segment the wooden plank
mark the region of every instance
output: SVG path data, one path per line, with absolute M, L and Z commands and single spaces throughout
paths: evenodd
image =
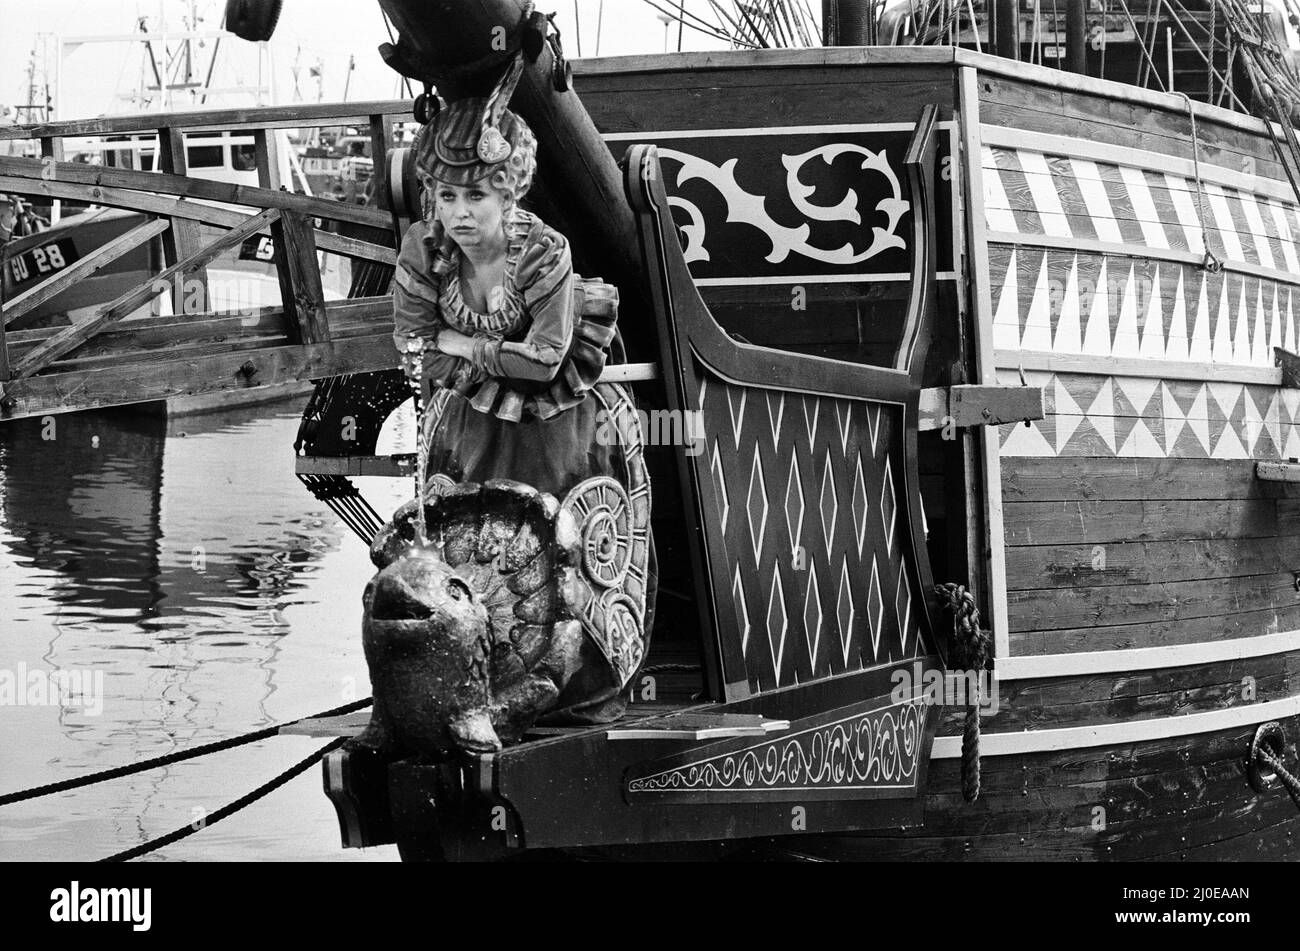
M 101 205 L 141 211 L 173 218 L 183 218 L 226 228 L 235 227 L 246 219 L 248 213 L 189 200 L 124 189 L 98 186 L 90 189 L 90 199 Z M 396 251 L 391 248 L 316 229 L 315 239 L 319 249 L 344 256 L 396 266 Z M 28 193 L 36 186 L 38 194 L 53 198 L 87 199 L 85 186 L 54 182 L 35 182 L 10 176 L 0 176 L 0 191 Z
M 167 113 L 167 121 L 176 128 L 188 131 L 217 131 L 233 129 L 239 131 L 241 127 L 284 128 L 364 124 L 369 115 L 376 113 L 401 117 L 410 117 L 410 100 L 377 100 L 342 103 L 302 103 L 283 106 L 241 108 L 237 109 L 176 111 Z M 10 126 L 0 130 L 0 140 L 71 137 L 156 131 L 158 114 L 143 113 L 138 115 L 108 117 Z
M 0 403 L 0 418 L 9 419 L 135 403 L 203 393 L 221 392 L 393 368 L 397 360 L 390 332 L 311 345 L 294 344 L 246 353 L 216 353 L 185 360 L 146 360 L 128 373 L 98 370 L 53 373 L 10 382 Z
M 1049 591 L 1062 588 L 1146 585 L 1246 577 L 1300 566 L 1300 536 L 1285 536 L 1276 538 L 1226 539 L 1168 542 L 1132 542 L 1115 544 L 1014 547 L 1007 550 L 1008 587 L 1013 591 Z
M 6 304 L 3 309 L 3 323 L 7 325 L 29 311 L 51 299 L 74 284 L 86 278 L 153 237 L 167 230 L 171 223 L 162 219 L 155 219 L 139 225 L 81 258 L 65 269 L 56 273 L 37 286 L 29 289 Z
M 273 208 L 251 217 L 241 226 L 230 231 L 207 246 L 161 272 L 153 279 L 127 292 L 116 300 L 106 305 L 85 321 L 67 328 L 44 343 L 29 355 L 15 368 L 14 379 L 23 379 L 42 370 L 58 357 L 67 353 L 105 327 L 119 320 L 147 301 L 166 291 L 173 277 L 191 268 L 204 265 L 228 248 L 238 245 L 245 238 L 272 224 L 279 219 L 281 212 Z
M 1205 382 L 1237 382 L 1276 386 L 1282 385 L 1283 371 L 1277 368 L 1112 356 L 1100 356 L 1011 349 L 998 349 L 995 354 L 996 362 L 1000 368 L 1045 371 L 1056 373 L 1080 373 L 1110 376 L 1127 376 L 1166 379 L 1184 379 Z
M 1150 671 L 1122 671 L 1091 675 L 998 681 L 998 707 L 980 720 L 988 732 L 1121 722 L 1138 717 L 1176 716 L 1183 712 L 1220 709 L 1241 704 L 1286 698 L 1300 688 L 1300 644 L 1288 653 Z M 941 712 L 938 735 L 961 735 L 964 710 L 954 707 Z
M 1292 569 L 1278 570 L 1274 565 L 1274 570 L 1266 574 L 1129 585 L 1079 586 L 1011 591 L 1008 596 L 1009 622 L 1013 633 L 1082 628 L 1097 623 L 1136 624 L 1229 616 L 1244 608 L 1278 611 L 1300 608 L 1300 596 Z
M 988 234 L 988 240 L 994 243 L 1022 247 L 1047 248 L 1171 262 L 1196 266 L 1202 261 L 1202 254 L 1175 248 L 1158 248 L 1142 245 L 1116 243 L 1078 237 L 1068 237 L 1040 234 L 995 231 Z M 1265 267 L 1237 259 L 1223 259 L 1223 270 L 1231 272 L 1261 277 L 1289 285 L 1296 283 L 1296 276 L 1288 271 Z M 1212 241 L 1216 251 L 1220 250 L 1217 243 Z
M 1118 144 L 1104 143 L 1083 136 L 1054 134 L 986 124 L 981 131 L 984 145 L 1029 150 L 1084 159 L 1111 165 L 1124 165 L 1166 173 L 1185 179 L 1195 180 L 1196 166 L 1192 158 Z M 1296 205 L 1297 197 L 1286 178 L 1272 179 L 1256 175 L 1247 175 L 1238 170 L 1203 161 L 1200 172 L 1203 181 L 1212 182 L 1251 194 L 1266 195 L 1289 205 Z M 1194 185 L 1189 181 L 1191 194 L 1195 194 Z
M 302 215 L 286 210 L 272 226 L 276 262 L 282 297 L 287 314 L 292 312 L 293 322 L 289 325 L 291 338 L 305 344 L 323 343 L 330 339 L 329 328 L 324 306 L 324 296 L 312 232 Z
M 1253 610 L 1244 608 L 1231 615 L 1154 621 L 1137 624 L 1112 623 L 1034 632 L 1009 632 L 1008 640 L 1012 657 L 1073 654 L 1080 652 L 1122 652 L 1168 647 L 1242 641 L 1248 644 L 1253 640 L 1280 632 L 1300 630 L 1300 608 L 1292 607 L 1281 609 L 1268 607 Z
M 160 172 L 144 172 L 70 163 L 58 163 L 54 170 L 56 179 L 59 183 L 86 186 L 81 192 L 83 200 L 99 201 L 94 192 L 95 188 L 117 188 L 190 198 L 256 208 L 272 208 L 297 211 L 305 215 L 386 229 L 392 225 L 386 212 L 364 206 L 315 198 L 290 192 L 192 178 Z M 24 193 L 40 193 L 42 165 L 39 160 L 0 156 L 0 176 L 11 176 L 31 183 L 14 190 Z
M 1273 537 L 1294 529 L 1293 511 L 1282 512 L 1279 506 L 1289 501 L 1272 499 L 1207 501 L 1159 500 L 1122 502 L 1100 502 L 1082 499 L 1071 502 L 1012 502 L 1005 505 L 1006 543 L 1010 545 L 1100 544 L 1134 541 L 1188 540 L 1214 538 L 1256 538 Z
M 1300 487 L 1262 482 L 1255 476 L 1255 463 L 1248 459 L 1229 460 L 1194 458 L 1070 457 L 1008 457 L 1003 460 L 1002 495 L 1007 502 L 1092 500 L 1097 501 L 1178 499 L 1220 501 L 1234 499 L 1300 498 Z
M 1097 142 L 1192 158 L 1190 124 L 1185 103 L 1176 99 L 1164 107 L 1153 109 L 1141 99 L 1144 90 L 1115 83 L 1106 84 L 1129 94 L 1118 96 L 1097 95 L 1083 87 L 1064 89 L 1037 82 L 1027 83 L 987 77 L 982 80 L 981 120 L 988 124 L 1058 135 L 1084 135 Z M 1263 176 L 1278 181 L 1286 180 L 1286 173 L 1278 162 L 1264 123 L 1254 118 L 1222 109 L 1197 108 L 1197 129 L 1201 162 L 1240 171 L 1242 158 L 1250 156 Z

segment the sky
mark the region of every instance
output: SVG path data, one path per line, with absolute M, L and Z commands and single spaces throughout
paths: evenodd
M 294 65 L 298 67 L 297 89 L 302 101 L 342 101 L 351 55 L 357 61 L 346 93 L 349 100 L 404 98 L 396 76 L 380 59 L 376 47 L 389 38 L 376 0 L 286 0 L 270 50 L 274 63 L 259 82 L 256 46 L 241 41 L 225 42 L 211 86 L 231 90 L 217 106 L 253 105 L 254 89 L 274 76 L 278 103 L 295 102 Z M 0 0 L 0 106 L 27 102 L 27 66 L 33 49 L 40 51 L 38 34 L 54 34 L 62 37 L 134 33 L 141 15 L 155 28 L 164 12 L 169 30 L 180 31 L 192 5 L 188 0 Z M 567 54 L 575 56 L 579 26 L 584 56 L 595 55 L 598 17 L 600 24 L 600 56 L 664 51 L 666 31 L 670 49 L 677 49 L 677 24 L 667 30 L 646 0 L 602 0 L 586 0 L 539 0 L 538 9 L 556 12 Z M 120 43 L 66 47 L 63 70 L 64 93 L 56 96 L 57 119 L 71 119 L 141 110 L 128 98 L 140 87 L 145 61 L 143 45 Z M 225 3 L 217 0 L 197 0 L 200 29 L 218 29 Z M 688 29 L 683 32 L 682 50 L 723 49 L 723 43 Z M 56 42 L 47 37 L 49 81 L 56 84 Z M 210 44 L 199 53 L 205 66 L 212 52 Z M 320 63 L 320 88 L 309 72 Z M 689 0 L 687 7 L 703 8 L 701 0 Z M 189 108 L 188 102 L 176 101 L 174 108 Z M 675 0 L 661 0 L 661 6 L 675 6 Z

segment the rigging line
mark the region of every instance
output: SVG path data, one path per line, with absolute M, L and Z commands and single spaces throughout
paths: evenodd
M 676 12 L 671 11 L 664 8 L 652 0 L 643 0 L 664 15 L 672 19 L 681 19 L 685 26 L 689 26 L 701 32 L 710 32 L 718 38 L 731 41 L 733 37 L 722 27 L 710 23 L 698 15 L 682 7 Z
M 598 58 L 600 51 L 600 47 L 603 25 L 603 12 L 604 0 L 599 0 L 597 24 L 596 45 L 595 54 Z
M 391 43 L 395 46 L 397 45 L 397 40 L 386 12 L 381 7 L 380 11 L 388 35 Z M 413 96 L 413 91 L 408 78 L 401 75 L 401 81 L 405 89 L 406 94 L 409 98 Z
M 975 44 L 976 51 L 983 53 L 982 44 L 979 35 L 979 26 L 973 6 L 973 0 L 966 0 L 967 8 L 970 18 L 971 28 Z
M 1174 10 L 1170 0 L 1161 0 L 1161 2 L 1169 12 L 1173 21 L 1192 46 L 1197 55 L 1204 57 L 1199 45 L 1193 38 L 1186 28 L 1180 15 Z M 1213 68 L 1212 63 L 1207 59 L 1211 76 L 1222 79 Z M 1182 8 L 1182 4 L 1176 0 L 1171 0 L 1186 12 L 1186 8 Z
M 1200 169 L 1199 143 L 1194 106 L 1187 93 L 1177 92 L 1173 94 L 1182 98 L 1187 108 L 1190 121 L 1195 181 L 1197 190 L 1197 211 L 1203 245 L 1203 259 L 1202 266 L 1213 272 L 1216 272 L 1223 266 L 1211 249 L 1208 230 L 1206 224 L 1204 191 Z
M 708 0 L 719 22 L 718 35 L 729 42 L 734 47 L 744 47 L 752 49 L 759 48 L 756 44 L 743 35 L 743 30 L 727 13 L 716 0 Z M 722 24 L 724 18 L 730 26 Z
M 1154 34 L 1156 27 L 1152 17 L 1152 6 L 1153 0 L 1147 0 L 1144 26 L 1139 41 L 1145 49 L 1154 50 L 1154 38 L 1148 36 L 1148 29 Z M 1160 70 L 1154 65 L 1153 52 L 1143 61 L 1139 61 L 1139 66 L 1138 78 L 1134 85 L 1146 88 L 1152 70 L 1158 76 Z
M 692 19 L 697 19 L 704 26 L 699 26 L 688 20 L 683 21 L 685 25 L 700 33 L 725 41 L 734 45 L 744 45 L 752 48 L 753 44 L 743 41 L 722 29 L 715 27 L 687 10 L 685 16 Z M 654 0 L 641 0 L 645 3 L 669 18 L 675 18 L 675 14 L 663 8 Z
M 580 59 L 582 56 L 582 45 L 580 23 L 580 17 L 578 5 L 578 0 L 573 0 L 574 10 L 575 36 L 577 55 Z
M 765 49 L 770 48 L 767 42 L 763 37 L 756 24 L 755 24 L 742 0 L 732 0 L 735 7 L 754 33 L 761 48 Z
M 1159 74 L 1159 70 L 1155 68 L 1148 50 L 1145 44 L 1139 43 L 1139 47 L 1142 51 L 1147 63 L 1151 65 L 1151 68 L 1160 87 L 1161 91 L 1166 91 L 1162 80 Z M 1125 15 L 1136 37 L 1139 33 L 1136 23 L 1128 7 L 1126 0 L 1118 0 L 1119 4 Z

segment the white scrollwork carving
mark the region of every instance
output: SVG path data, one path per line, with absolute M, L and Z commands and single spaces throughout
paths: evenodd
M 728 159 L 721 166 L 685 152 L 660 147 L 660 157 L 681 163 L 676 186 L 697 178 L 714 187 L 727 203 L 727 222 L 748 224 L 762 231 L 773 245 L 766 258 L 769 263 L 780 264 L 793 253 L 831 265 L 850 265 L 865 261 L 891 248 L 905 248 L 906 242 L 894 232 L 902 215 L 911 205 L 901 197 L 901 183 L 889 163 L 884 149 L 874 152 L 849 142 L 822 146 L 800 155 L 782 155 L 782 161 L 786 169 L 786 186 L 791 202 L 802 213 L 814 221 L 845 221 L 861 224 L 860 198 L 853 188 L 835 206 L 816 205 L 808 201 L 816 188 L 800 181 L 800 169 L 818 157 L 830 165 L 840 154 L 851 153 L 865 156 L 860 168 L 883 175 L 891 193 L 876 204 L 876 210 L 886 215 L 887 227 L 872 226 L 872 241 L 864 251 L 855 253 L 850 243 L 833 250 L 810 245 L 811 225 L 788 227 L 774 220 L 766 209 L 766 197 L 748 192 L 736 181 L 735 172 L 739 158 Z M 674 197 L 669 203 L 685 209 L 692 221 L 681 229 L 687 242 L 685 252 L 687 262 L 710 259 L 705 245 L 706 224 L 697 207 Z
M 916 780 L 924 712 L 924 704 L 912 704 L 859 714 L 750 747 L 687 764 L 630 781 L 628 792 L 753 791 L 819 788 L 849 788 L 902 785 Z

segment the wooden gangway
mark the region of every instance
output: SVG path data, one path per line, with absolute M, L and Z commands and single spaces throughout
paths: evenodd
M 396 237 L 404 227 L 399 210 L 391 209 L 386 181 L 395 125 L 410 111 L 405 101 L 370 102 L 155 114 L 19 126 L 0 130 L 0 140 L 39 141 L 41 158 L 0 157 L 0 192 L 22 195 L 40 204 L 68 201 L 140 212 L 140 223 L 0 304 L 0 420 L 316 379 L 395 367 L 388 285 L 395 262 Z M 290 192 L 281 178 L 277 129 L 352 125 L 369 131 L 375 178 L 369 207 Z M 157 242 L 162 270 L 65 327 L 5 331 L 18 319 L 147 242 Z M 235 311 L 213 309 L 207 289 L 211 261 L 257 235 L 270 236 L 281 304 Z M 187 176 L 185 134 L 225 129 L 254 138 L 258 186 L 225 183 Z M 65 161 L 65 143 L 74 138 L 157 134 L 157 172 Z M 348 299 L 326 300 L 320 266 L 332 254 L 354 262 L 354 278 Z M 155 298 L 183 287 L 173 315 L 131 316 Z M 371 279 L 355 280 L 358 261 Z

